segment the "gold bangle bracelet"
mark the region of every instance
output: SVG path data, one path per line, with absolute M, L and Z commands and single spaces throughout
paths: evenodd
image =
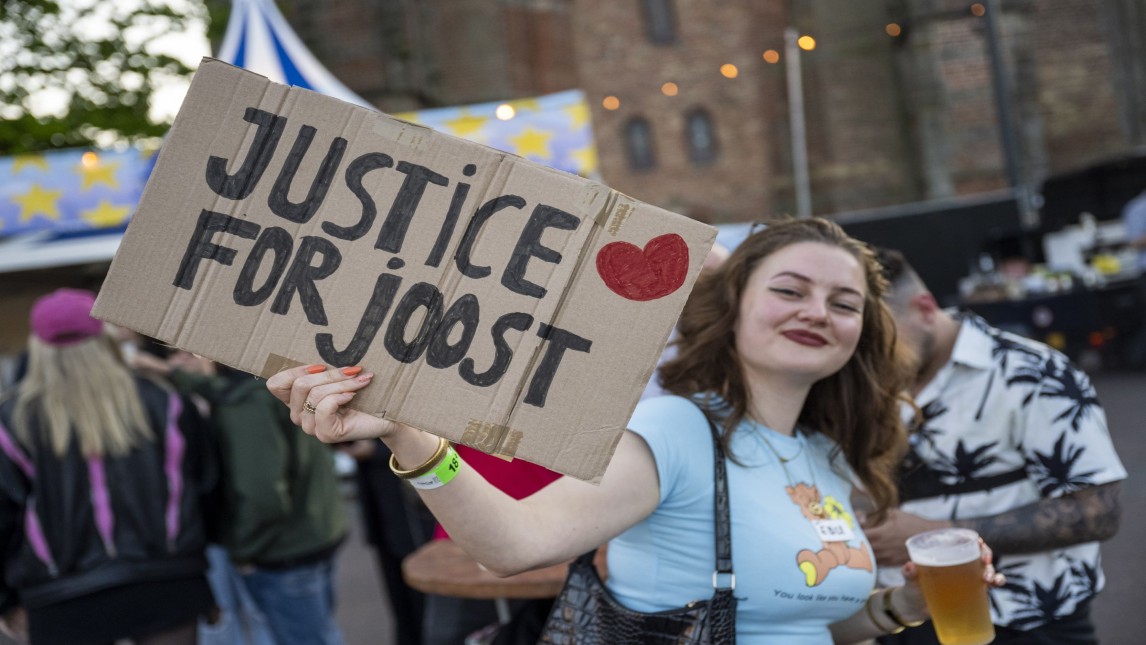
M 913 621 L 906 621 L 895 611 L 892 604 L 891 595 L 897 587 L 893 587 L 887 589 L 883 594 L 883 600 L 882 604 L 884 613 L 896 624 L 902 628 L 917 627 L 923 624 L 925 620 Z
M 395 475 L 402 479 L 410 479 L 421 477 L 435 468 L 445 457 L 450 446 L 449 440 L 439 437 L 439 444 L 437 448 L 430 458 L 422 464 L 410 470 L 401 470 L 398 466 L 395 455 L 391 454 L 389 462 L 390 468 Z
M 904 626 L 896 626 L 889 630 L 884 627 L 875 617 L 875 615 L 872 609 L 872 598 L 877 594 L 881 593 L 878 589 L 870 593 L 869 597 L 865 603 L 865 610 L 870 622 L 879 630 L 888 634 L 898 634 L 904 630 Z

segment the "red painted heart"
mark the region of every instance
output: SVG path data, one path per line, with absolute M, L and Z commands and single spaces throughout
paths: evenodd
M 683 284 L 689 267 L 689 252 L 687 244 L 681 236 L 671 233 L 656 237 L 648 242 L 643 250 L 632 244 L 620 241 L 610 243 L 601 248 L 597 255 L 596 262 L 598 273 L 608 288 L 624 298 L 636 301 L 654 300 L 671 294 Z

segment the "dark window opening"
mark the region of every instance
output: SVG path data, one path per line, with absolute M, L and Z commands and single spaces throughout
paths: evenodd
M 639 116 L 628 121 L 624 129 L 624 136 L 630 168 L 637 170 L 646 170 L 655 167 L 655 158 L 653 149 L 651 128 L 647 120 Z
M 676 42 L 676 15 L 671 0 L 642 0 L 647 36 L 650 42 L 659 45 L 668 45 Z
M 717 158 L 717 143 L 715 129 L 711 116 L 704 109 L 698 109 L 689 113 L 686 118 L 686 136 L 690 160 L 696 164 L 709 164 Z

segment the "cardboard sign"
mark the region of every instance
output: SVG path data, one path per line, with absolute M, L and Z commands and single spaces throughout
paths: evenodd
M 93 314 L 103 319 L 262 377 L 296 364 L 361 365 L 377 375 L 352 406 L 506 458 L 522 458 L 583 480 L 599 481 L 715 237 L 715 228 L 634 200 L 593 182 L 318 94 L 279 84 L 210 58 L 201 64 L 108 274 Z

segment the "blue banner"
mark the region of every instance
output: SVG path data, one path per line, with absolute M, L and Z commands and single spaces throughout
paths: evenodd
M 96 229 L 120 228 L 125 225 L 138 202 L 154 161 L 154 153 L 131 149 L 123 151 L 81 149 L 67 149 L 36 154 L 0 158 L 0 237 L 50 228 L 53 232 L 74 232 Z
M 571 90 L 528 99 L 423 110 L 397 114 L 393 116 L 531 160 L 560 170 L 590 178 L 598 178 L 598 165 L 588 106 L 581 91 Z

